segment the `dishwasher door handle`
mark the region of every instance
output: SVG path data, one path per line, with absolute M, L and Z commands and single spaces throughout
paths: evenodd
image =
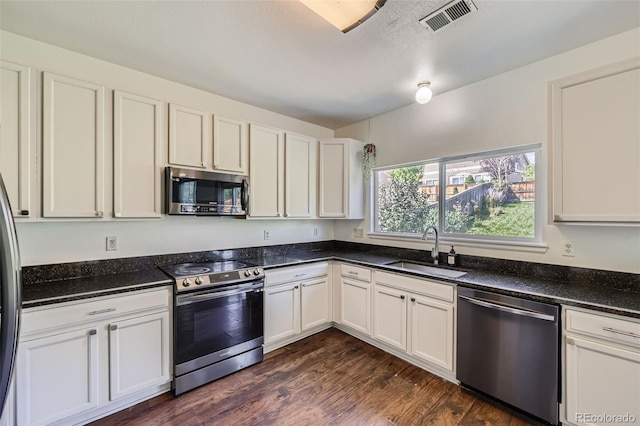
M 458 297 L 471 303 L 480 306 L 505 312 L 511 313 L 516 315 L 525 316 L 537 319 L 548 321 L 554 321 L 556 320 L 555 316 L 542 313 L 534 311 L 519 309 L 513 307 L 477 299 L 461 295 L 458 296 Z

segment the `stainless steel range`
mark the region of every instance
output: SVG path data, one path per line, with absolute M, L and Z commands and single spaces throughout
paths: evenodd
M 219 262 L 184 264 L 161 268 L 175 280 L 174 327 L 174 393 L 178 395 L 263 360 L 263 303 L 264 271 L 258 266 L 239 261 L 223 261 Z

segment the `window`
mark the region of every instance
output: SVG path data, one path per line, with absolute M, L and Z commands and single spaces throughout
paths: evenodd
M 475 154 L 461 158 L 446 158 L 436 162 L 427 162 L 401 167 L 374 170 L 374 181 L 375 187 L 373 233 L 392 235 L 421 235 L 427 225 L 435 225 L 443 237 L 470 239 L 535 242 L 539 240 L 539 232 L 536 225 L 536 200 L 535 163 L 539 145 L 507 150 Z

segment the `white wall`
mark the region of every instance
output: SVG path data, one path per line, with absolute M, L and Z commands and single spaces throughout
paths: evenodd
M 159 221 L 118 221 L 114 220 L 53 222 L 41 220 L 17 223 L 17 227 L 22 263 L 28 265 L 206 250 L 333 239 L 333 222 L 318 220 L 282 220 L 239 220 L 227 218 L 165 217 Z M 259 123 L 318 138 L 333 137 L 332 130 L 133 70 L 0 30 L 0 58 L 32 67 L 33 100 L 38 106 L 41 94 L 41 71 L 48 71 L 104 85 L 107 90 L 105 98 L 106 123 L 112 123 L 112 95 L 110 90 L 116 89 L 164 100 L 165 121 L 169 102 L 180 104 L 222 115 Z M 112 194 L 112 178 L 111 149 L 107 147 L 106 194 Z M 118 236 L 120 250 L 106 252 L 105 236 Z M 36 131 L 38 151 L 41 150 L 41 130 L 40 107 L 38 111 Z M 39 184 L 33 184 L 35 205 L 39 208 Z M 105 141 L 112 141 L 112 126 L 105 125 Z M 106 196 L 105 211 L 112 209 L 112 197 Z M 271 231 L 269 242 L 262 239 L 265 228 Z M 319 237 L 313 238 L 313 227 L 318 227 Z M 41 179 L 39 165 L 37 180 Z
M 537 180 L 541 189 L 539 201 L 545 214 L 547 210 L 547 116 L 548 110 L 547 83 L 553 80 L 632 57 L 640 55 L 640 28 L 638 28 L 446 93 L 438 94 L 426 105 L 413 104 L 371 118 L 371 133 L 367 120 L 336 130 L 336 137 L 350 137 L 373 143 L 377 146 L 377 164 L 381 166 L 392 165 L 533 143 L 542 143 L 542 152 Z M 542 253 L 519 251 L 504 247 L 455 244 L 459 253 L 627 272 L 640 273 L 640 227 L 575 226 L 546 224 L 546 214 L 541 234 L 549 249 Z M 424 244 L 366 238 L 353 239 L 353 228 L 360 227 L 369 230 L 369 220 L 362 221 L 335 222 L 335 236 L 337 240 L 356 241 L 421 249 L 428 247 Z M 567 240 L 574 242 L 576 256 L 572 258 L 561 256 L 561 243 Z M 629 187 L 637 189 L 639 182 L 631 182 Z M 437 81 L 433 81 L 432 86 L 437 90 Z

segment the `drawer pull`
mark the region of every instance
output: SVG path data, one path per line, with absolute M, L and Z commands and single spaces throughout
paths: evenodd
M 118 326 L 114 324 L 113 324 L 111 325 L 110 326 L 110 330 L 113 331 L 117 330 Z
M 348 271 L 348 274 L 357 276 L 359 275 L 358 272 L 350 271 Z
M 90 335 L 88 336 L 92 336 L 97 334 L 97 330 L 95 329 L 91 329 L 93 330 L 89 330 L 88 334 Z
M 609 332 L 613 333 L 632 337 L 636 338 L 640 338 L 640 334 L 635 333 L 627 331 L 619 330 L 609 327 L 603 327 L 603 330 Z
M 294 276 L 295 278 L 305 276 L 308 274 L 304 273 L 299 273 L 301 274 L 297 274 Z
M 116 311 L 116 308 L 108 308 L 106 309 L 89 312 L 88 315 L 97 315 L 112 312 Z

